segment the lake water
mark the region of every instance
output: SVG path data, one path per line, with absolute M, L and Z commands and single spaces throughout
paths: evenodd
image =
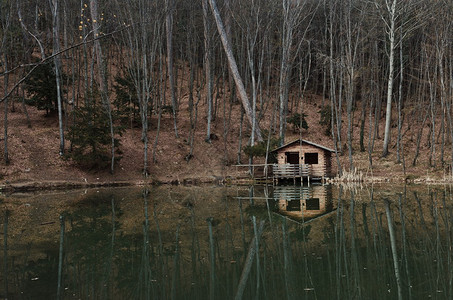
M 0 197 L 0 299 L 292 299 L 453 299 L 453 256 L 452 249 L 453 193 L 450 187 L 410 186 L 386 186 L 370 188 L 342 188 L 325 186 L 297 187 L 187 187 L 164 186 L 148 188 L 99 189 L 40 194 L 19 194 Z

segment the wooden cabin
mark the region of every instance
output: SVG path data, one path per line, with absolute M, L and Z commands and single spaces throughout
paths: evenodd
M 273 176 L 276 181 L 284 179 L 300 179 L 301 181 L 305 179 L 310 180 L 323 180 L 324 178 L 333 176 L 332 171 L 332 165 L 331 161 L 333 150 L 324 146 L 302 139 L 298 139 L 298 140 L 291 142 L 272 151 L 272 152 L 277 154 L 277 164 L 273 164 Z

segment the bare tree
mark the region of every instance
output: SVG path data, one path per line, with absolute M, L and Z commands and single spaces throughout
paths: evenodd
M 335 15 L 334 13 L 337 6 L 337 1 L 331 1 L 329 8 L 330 31 L 329 36 L 330 47 L 329 48 L 330 89 L 331 121 L 331 129 L 332 139 L 334 143 L 335 155 L 338 169 L 340 176 L 342 173 L 342 169 L 339 158 L 339 152 L 341 152 L 341 119 L 337 116 L 342 114 L 339 114 L 337 109 L 336 78 L 335 73 L 336 65 L 336 61 L 334 57 L 334 25 Z
M 32 36 L 33 38 L 37 43 L 39 47 L 41 55 L 41 60 L 45 59 L 46 56 L 44 47 L 43 43 L 40 38 L 41 33 L 37 32 L 38 28 L 37 24 L 38 12 L 38 3 L 36 3 L 35 8 L 36 13 L 35 14 L 35 26 L 34 30 L 28 28 L 26 24 L 22 15 L 21 4 L 19 0 L 17 0 L 16 4 L 17 8 L 17 12 L 19 20 L 19 21 L 24 32 L 25 32 Z
M 280 124 L 279 129 L 280 143 L 284 145 L 286 126 L 286 117 L 288 110 L 288 105 L 290 85 L 290 73 L 293 61 L 296 53 L 295 53 L 293 45 L 294 41 L 294 32 L 300 21 L 305 7 L 305 1 L 298 1 L 282 0 L 282 15 L 283 19 L 281 37 L 281 56 L 279 82 L 279 93 L 280 109 L 279 118 Z
M 397 163 L 401 163 L 401 157 L 400 152 L 402 139 L 401 135 L 402 123 L 402 113 L 403 91 L 404 69 L 403 48 L 403 44 L 401 43 L 399 51 L 400 68 L 399 73 L 400 71 L 399 78 L 398 103 L 397 102 L 398 109 L 398 124 L 397 145 Z M 400 28 L 400 38 L 402 41 L 402 28 Z
M 111 165 L 110 170 L 112 174 L 114 172 L 115 154 L 115 138 L 114 131 L 112 114 L 108 92 L 107 76 L 106 71 L 106 67 L 104 61 L 101 45 L 99 39 L 95 39 L 93 43 L 95 52 L 98 71 L 98 83 L 100 86 L 101 97 L 103 104 L 105 110 L 109 119 L 110 132 L 111 138 Z M 90 9 L 92 24 L 92 29 L 94 37 L 99 37 L 100 33 L 99 25 L 100 21 L 98 13 L 98 0 L 90 0 Z
M 207 0 L 202 0 L 203 19 L 204 37 L 204 61 L 206 88 L 206 97 L 208 105 L 207 118 L 207 125 L 206 136 L 205 141 L 211 143 L 211 129 L 213 98 L 212 100 L 213 90 L 213 79 L 211 73 L 212 69 L 211 64 L 212 51 L 211 50 L 210 25 L 208 17 L 208 5 Z
M 453 27 L 452 11 L 453 5 L 450 3 L 449 7 L 439 6 L 436 12 L 438 16 L 436 27 L 435 46 L 439 76 L 439 81 L 440 97 L 442 113 L 442 123 L 443 133 L 442 131 L 441 158 L 442 164 L 444 164 L 444 149 L 446 141 L 444 135 L 445 127 L 444 122 L 445 116 L 447 119 L 447 125 L 449 128 L 450 140 L 453 144 L 453 132 L 452 109 L 453 82 L 452 55 L 452 45 L 449 41 Z M 450 174 L 453 178 L 453 146 L 451 148 Z
M 148 136 L 149 120 L 149 102 L 152 97 L 152 89 L 154 85 L 155 74 L 153 74 L 153 68 L 157 55 L 157 47 L 161 40 L 161 19 L 157 12 L 156 6 L 152 2 L 143 0 L 128 0 L 127 6 L 124 10 L 127 14 L 122 18 L 130 24 L 130 29 L 124 33 L 128 46 L 126 54 L 128 66 L 126 71 L 132 79 L 138 101 L 142 128 L 142 141 L 144 145 L 143 154 L 143 174 L 146 178 L 149 174 L 148 165 L 148 156 L 149 140 Z
M 450 46 L 449 53 L 449 58 L 444 59 L 446 60 L 445 64 L 447 65 L 447 69 L 450 72 L 443 72 L 443 68 L 440 70 L 443 78 L 442 73 L 446 74 L 448 73 L 450 75 L 445 75 L 446 79 L 446 82 L 442 82 L 442 88 L 447 92 L 451 99 L 446 100 L 446 104 L 448 123 L 450 130 L 450 140 L 453 144 L 453 123 L 452 116 L 453 86 L 453 50 Z M 453 147 L 451 147 L 450 170 L 450 174 L 453 179 Z
M 9 4 L 9 8 L 7 2 L 5 3 L 1 2 L 0 5 L 0 20 L 2 35 L 0 47 L 0 57 L 3 61 L 4 83 L 4 92 L 5 96 L 4 111 L 4 160 L 5 164 L 9 164 L 8 141 L 8 87 L 9 81 L 8 62 L 7 47 L 6 49 L 8 35 L 7 35 L 11 22 L 12 1 Z
M 390 131 L 392 108 L 393 87 L 394 75 L 394 62 L 395 56 L 396 34 L 396 24 L 398 16 L 397 4 L 398 0 L 385 0 L 385 13 L 382 11 L 381 18 L 385 25 L 389 41 L 388 69 L 389 67 L 388 76 L 387 89 L 386 112 L 383 152 L 382 155 L 384 157 L 388 155 L 388 150 L 390 139 Z M 375 2 L 380 11 L 380 3 Z
M 62 103 L 61 77 L 61 64 L 59 55 L 54 55 L 60 52 L 60 41 L 59 43 L 60 35 L 59 8 L 59 0 L 49 0 L 49 4 L 51 9 L 52 14 L 53 40 L 53 47 L 54 63 L 55 76 L 57 92 L 57 101 L 59 124 L 59 129 L 60 141 L 59 152 L 60 156 L 64 156 L 65 146 L 65 142 L 63 126 Z
M 361 29 L 364 16 L 366 9 L 365 7 L 358 7 L 357 10 L 360 14 L 354 18 L 353 15 L 353 1 L 346 1 L 345 25 L 346 29 L 345 62 L 347 71 L 346 88 L 347 116 L 348 128 L 347 134 L 349 159 L 351 172 L 354 169 L 352 156 L 353 152 L 352 140 L 353 132 L 353 122 L 352 118 L 355 92 L 355 70 L 357 66 L 357 54 L 362 34 Z
M 435 167 L 436 141 L 435 143 L 436 129 L 436 119 L 438 115 L 437 110 L 437 89 L 434 82 L 438 82 L 437 69 L 437 64 L 432 62 L 433 57 L 435 57 L 431 52 L 425 51 L 426 57 L 427 55 L 426 61 L 428 62 L 425 66 L 426 70 L 428 85 L 429 102 L 430 122 L 431 120 L 430 129 L 430 135 L 431 139 L 429 142 L 430 150 L 429 159 L 428 157 L 430 167 Z M 433 69 L 431 69 L 431 64 L 435 65 Z
M 435 22 L 436 31 L 435 36 L 435 51 L 437 59 L 437 66 L 439 81 L 438 89 L 441 91 L 438 92 L 441 105 L 441 136 L 442 134 L 441 143 L 441 154 L 440 159 L 443 167 L 445 164 L 445 158 L 446 126 L 450 126 L 450 132 L 453 132 L 451 117 L 451 109 L 448 98 L 452 96 L 449 93 L 447 86 L 449 79 L 447 74 L 451 74 L 448 70 L 447 58 L 449 49 L 451 52 L 451 42 L 449 42 L 449 37 L 451 37 L 451 31 L 453 27 L 453 23 L 451 10 L 453 6 L 450 2 L 450 7 L 438 6 L 435 13 L 440 17 Z M 453 135 L 450 136 L 453 142 Z
M 172 110 L 174 122 L 174 129 L 176 138 L 179 138 L 178 132 L 177 121 L 177 114 L 178 106 L 176 96 L 175 78 L 173 68 L 174 68 L 173 57 L 173 43 L 172 39 L 173 35 L 173 15 L 175 3 L 175 0 L 165 0 L 166 16 L 166 31 L 167 53 L 167 63 L 169 82 L 170 88 L 170 92 L 172 103 Z
M 386 99 L 386 116 L 385 123 L 384 140 L 382 156 L 384 157 L 388 155 L 389 151 L 389 146 L 391 135 L 392 102 L 393 96 L 395 57 L 395 51 L 397 46 L 401 44 L 404 38 L 410 33 L 421 25 L 421 19 L 414 16 L 410 18 L 401 18 L 405 15 L 416 12 L 418 1 L 410 1 L 410 2 L 398 0 L 375 0 L 374 3 L 378 11 L 379 16 L 384 25 L 385 30 L 389 45 L 388 46 L 388 73 Z M 402 31 L 399 38 L 398 37 L 398 31 Z
M 245 14 L 241 17 L 245 26 L 245 33 L 248 71 L 251 83 L 252 110 L 253 120 L 250 139 L 250 145 L 255 145 L 255 129 L 257 125 L 256 115 L 258 98 L 260 97 L 260 92 L 262 84 L 263 70 L 263 64 L 265 53 L 265 47 L 262 46 L 264 38 L 268 34 L 272 18 L 268 15 L 271 7 L 267 1 L 252 1 L 251 3 L 247 3 L 239 9 Z M 253 157 L 249 157 L 249 164 L 253 164 Z
M 239 73 L 235 58 L 229 41 L 221 18 L 215 0 L 209 0 L 209 3 L 216 22 L 217 27 L 228 61 L 230 70 L 234 79 L 236 86 L 237 91 L 241 100 L 245 113 L 249 122 L 252 127 L 255 122 L 255 116 L 253 114 L 247 94 L 241 77 Z M 260 128 L 256 125 L 255 130 L 256 135 L 258 142 L 263 140 Z

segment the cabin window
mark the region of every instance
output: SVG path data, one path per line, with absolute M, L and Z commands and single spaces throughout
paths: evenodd
M 285 153 L 286 157 L 286 163 L 289 164 L 299 164 L 299 152 L 287 152 Z
M 319 198 L 311 198 L 306 200 L 306 209 L 307 211 L 311 210 L 320 210 L 320 202 Z
M 305 153 L 305 163 L 308 164 L 318 164 L 318 153 Z

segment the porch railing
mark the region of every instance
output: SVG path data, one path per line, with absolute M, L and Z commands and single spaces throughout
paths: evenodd
M 288 178 L 303 177 L 307 177 L 311 174 L 311 169 L 310 165 L 306 164 L 273 164 L 273 177 L 276 178 Z

